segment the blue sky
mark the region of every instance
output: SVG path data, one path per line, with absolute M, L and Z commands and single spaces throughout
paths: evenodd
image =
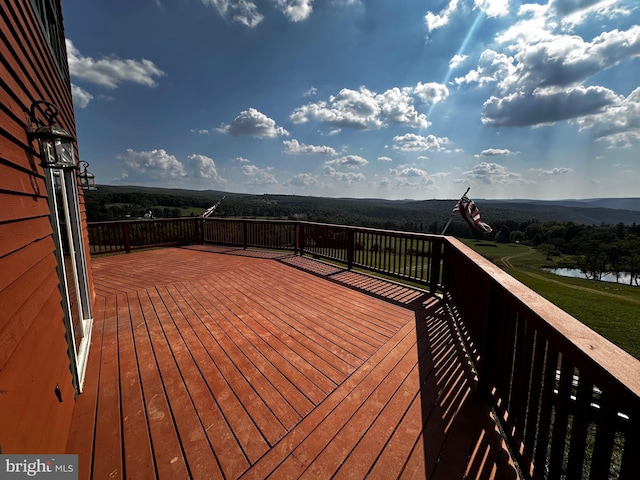
M 262 194 L 271 193 L 321 196 L 402 199 L 457 198 L 470 186 L 470 198 L 523 198 L 546 199 L 640 196 L 640 5 L 634 0 L 125 0 L 62 0 L 76 117 L 80 158 L 89 162 L 99 184 L 139 185 Z

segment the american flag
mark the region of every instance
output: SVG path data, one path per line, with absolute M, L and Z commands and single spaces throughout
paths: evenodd
M 225 197 L 224 195 L 217 203 L 210 207 L 202 214 L 201 214 L 200 218 L 206 218 L 208 217 L 215 212 L 217 208 Z
M 491 233 L 492 229 L 489 225 L 481 221 L 480 213 L 473 201 L 468 198 L 465 193 L 454 208 L 452 212 L 452 216 L 459 212 L 463 218 L 472 229 L 486 233 Z

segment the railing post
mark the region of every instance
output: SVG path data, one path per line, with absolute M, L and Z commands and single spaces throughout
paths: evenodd
M 347 230 L 347 236 L 348 234 L 347 243 L 347 268 L 350 272 L 352 270 L 354 261 L 355 245 L 355 232 L 352 230 Z
M 496 367 L 497 353 L 501 348 L 498 341 L 501 326 L 499 321 L 501 312 L 498 307 L 499 303 L 494 297 L 496 294 L 490 283 L 476 288 L 482 288 L 483 292 L 478 294 L 478 298 L 484 298 L 484 302 L 479 303 L 477 307 L 479 311 L 479 323 L 477 331 L 480 337 L 476 338 L 477 346 L 482 353 L 477 366 L 478 370 L 478 380 L 479 390 L 485 397 L 487 401 L 492 402 L 492 387 L 496 380 L 494 377 L 494 371 Z M 505 392 L 499 392 L 501 395 Z
M 243 221 L 242 223 L 243 227 L 243 232 L 242 230 L 243 237 L 242 239 L 243 249 L 247 249 L 248 245 L 248 221 L 244 220 Z
M 197 241 L 200 245 L 204 245 L 205 241 L 205 222 L 206 222 L 205 218 L 196 218 Z
M 306 244 L 306 239 L 305 235 L 306 229 L 304 224 L 298 223 L 297 225 L 298 231 L 297 240 L 298 244 L 297 245 L 299 252 L 300 256 L 304 255 L 304 252 Z
M 130 234 L 129 225 L 128 223 L 124 223 L 122 224 L 123 228 L 123 235 L 125 250 L 126 253 L 131 253 L 131 249 Z
M 432 254 L 431 259 L 431 263 L 428 274 L 429 276 L 430 293 L 435 294 L 437 291 L 440 278 L 443 244 L 443 242 L 435 239 L 430 241 L 432 246 L 431 251 Z

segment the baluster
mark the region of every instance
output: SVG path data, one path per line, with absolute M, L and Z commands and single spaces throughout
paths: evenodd
M 609 478 L 611 460 L 616 430 L 617 416 L 617 410 L 615 406 L 615 400 L 609 390 L 604 390 L 599 400 L 600 409 L 596 426 L 596 435 L 593 453 L 590 476 L 590 480 L 598 480 Z
M 589 381 L 584 374 L 580 374 L 578 381 L 578 386 L 576 398 L 576 407 L 571 426 L 571 439 L 567 469 L 567 480 L 578 479 L 582 479 L 583 468 L 587 435 L 589 424 L 592 396 L 593 398 L 593 382 Z

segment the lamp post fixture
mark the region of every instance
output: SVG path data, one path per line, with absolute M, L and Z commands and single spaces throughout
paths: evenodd
M 29 119 L 30 125 L 27 133 L 30 140 L 37 139 L 40 145 L 42 164 L 44 168 L 62 169 L 67 168 L 77 168 L 74 153 L 74 146 L 75 140 L 74 136 L 63 128 L 57 123 L 58 109 L 54 104 L 44 101 L 36 101 L 31 106 Z
M 85 161 L 78 162 L 83 169 L 78 175 L 82 189 L 87 190 L 97 190 L 95 179 L 95 175 L 88 170 L 89 163 Z

